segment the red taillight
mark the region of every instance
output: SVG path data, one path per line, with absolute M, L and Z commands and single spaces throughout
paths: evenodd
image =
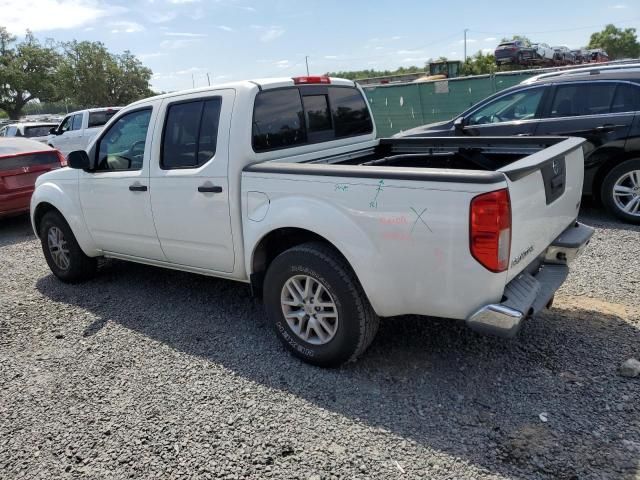
M 299 77 L 293 77 L 294 85 L 305 84 L 330 84 L 331 82 L 329 76 L 303 76 Z
M 494 272 L 502 272 L 508 269 L 511 241 L 511 211 L 509 194 L 507 188 L 477 196 L 472 200 L 470 210 L 470 249 L 474 258 L 486 268 Z
M 63 154 L 58 150 L 56 150 L 56 153 L 61 167 L 66 167 L 67 165 L 67 161 Z

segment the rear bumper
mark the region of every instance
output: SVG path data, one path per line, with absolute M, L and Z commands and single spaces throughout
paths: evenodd
M 547 249 L 542 263 L 535 273 L 521 273 L 510 282 L 505 289 L 502 302 L 498 304 L 491 304 L 484 306 L 466 320 L 468 326 L 478 332 L 510 338 L 516 335 L 525 319 L 536 314 L 549 305 L 555 293 L 564 282 L 569 272 L 568 264 L 580 254 L 589 242 L 594 232 L 593 228 L 577 222 L 559 235 Z

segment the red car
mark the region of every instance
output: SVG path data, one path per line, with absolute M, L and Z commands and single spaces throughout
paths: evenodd
M 0 218 L 16 215 L 29 211 L 31 198 L 37 177 L 46 172 L 66 166 L 66 161 L 60 152 L 40 142 L 17 137 L 0 138 Z

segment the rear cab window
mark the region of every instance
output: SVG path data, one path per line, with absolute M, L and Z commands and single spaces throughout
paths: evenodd
M 88 128 L 92 128 L 99 127 L 104 125 L 116 114 L 118 110 L 114 109 L 109 110 L 99 111 L 89 112 L 88 124 Z
M 255 99 L 252 134 L 252 145 L 255 152 L 263 152 L 361 135 L 373 133 L 373 123 L 365 99 L 356 87 L 324 86 L 314 86 L 288 87 L 260 92 Z
M 48 136 L 50 129 L 55 125 L 41 125 L 39 126 L 28 126 L 24 128 L 24 136 L 28 138 Z

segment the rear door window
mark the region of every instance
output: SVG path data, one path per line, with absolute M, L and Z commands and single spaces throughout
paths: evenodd
M 261 92 L 256 98 L 255 102 L 252 132 L 253 136 L 253 147 L 255 151 L 266 151 L 289 147 L 306 143 L 306 134 L 304 126 L 304 117 L 302 103 L 298 88 L 285 89 Z
M 217 140 L 221 101 L 220 96 L 206 100 L 197 100 L 173 104 L 168 107 L 162 142 L 162 152 L 160 164 L 162 169 L 196 168 L 205 164 L 215 155 Z
M 580 83 L 557 86 L 550 114 L 551 117 L 563 117 L 607 114 L 611 112 L 611 107 L 616 88 L 616 82 L 607 82 L 605 83 Z
M 613 100 L 611 110 L 612 113 L 632 112 L 640 111 L 640 86 L 632 85 L 624 83 L 620 83 L 617 88 Z

